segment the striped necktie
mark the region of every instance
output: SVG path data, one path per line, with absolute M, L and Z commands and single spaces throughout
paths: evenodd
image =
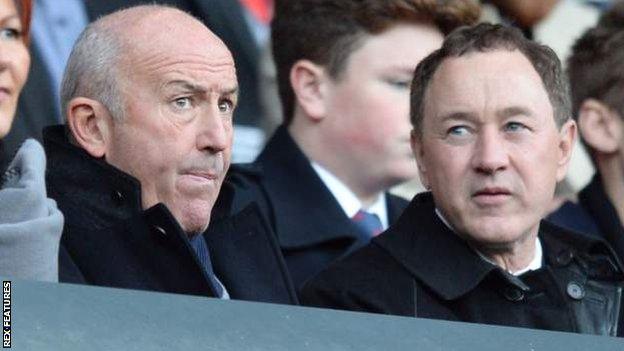
M 360 233 L 366 237 L 373 237 L 381 233 L 383 229 L 380 219 L 377 215 L 363 210 L 359 210 L 352 218 L 352 220 L 356 227 L 359 229 Z
M 194 237 L 190 239 L 190 243 L 196 253 L 199 260 L 210 281 L 210 283 L 217 297 L 223 299 L 229 299 L 229 294 L 225 288 L 216 276 L 213 270 L 211 262 L 209 250 L 206 242 L 202 234 L 199 234 Z

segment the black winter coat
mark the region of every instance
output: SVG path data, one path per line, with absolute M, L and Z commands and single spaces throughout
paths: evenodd
M 605 335 L 623 335 L 621 303 L 624 277 L 612 251 L 603 241 L 567 231 L 544 222 L 540 226 L 539 236 L 544 252 L 543 268 L 516 277 L 485 261 L 443 223 L 435 213 L 431 193 L 417 195 L 396 224 L 365 247 L 320 274 L 305 286 L 301 298 L 304 305 L 428 318 Z
M 48 159 L 48 173 L 46 179 L 49 196 L 56 200 L 66 219 L 61 244 L 59 276 L 61 281 L 94 285 L 208 296 L 217 296 L 206 272 L 177 221 L 162 203 L 145 211 L 141 210 L 140 183 L 134 178 L 100 160 L 94 158 L 68 142 L 61 125 L 44 130 L 44 141 Z M 281 303 L 296 303 L 296 296 L 274 236 L 253 204 L 235 214 L 228 212 L 232 189 L 225 183 L 212 213 L 210 226 L 204 236 L 208 246 L 214 271 L 233 299 Z
M 281 126 L 269 141 L 262 152 L 253 164 L 233 166 L 228 180 L 237 188 L 234 203 L 235 208 L 242 208 L 253 202 L 257 203 L 276 235 L 296 288 L 299 289 L 305 281 L 315 275 L 335 260 L 342 257 L 369 242 L 370 237 L 363 237 L 332 194 L 311 166 L 310 161 L 294 141 L 285 127 Z M 407 200 L 386 193 L 387 210 L 389 223 L 393 223 L 407 205 Z

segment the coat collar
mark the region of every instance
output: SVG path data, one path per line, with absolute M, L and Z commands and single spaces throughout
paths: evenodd
M 65 127 L 61 125 L 44 128 L 44 146 L 48 159 L 48 170 L 46 176 L 46 181 L 49 195 L 60 203 L 71 203 L 82 208 L 91 209 L 90 212 L 102 214 L 102 225 L 142 212 L 140 184 L 137 179 L 108 164 L 103 160 L 92 157 L 84 150 L 70 143 L 66 134 Z M 99 218 L 93 218 L 95 222 Z
M 377 245 L 386 251 L 413 275 L 446 300 L 453 300 L 472 290 L 487 276 L 494 271 L 502 271 L 495 266 L 483 260 L 462 240 L 455 234 L 435 215 L 433 199 L 430 193 L 424 193 L 416 196 L 408 206 L 395 225 L 391 226 L 388 232 L 372 240 L 373 244 Z
M 275 212 L 275 225 L 280 244 L 284 248 L 298 248 L 310 246 L 328 241 L 347 238 L 355 240 L 357 231 L 338 203 L 314 171 L 309 160 L 291 137 L 285 126 L 280 126 L 276 132 L 267 144 L 255 163 L 262 173 L 262 180 Z
M 494 275 L 504 284 L 511 284 L 522 290 L 529 290 L 520 278 L 512 275 L 480 258 L 466 243 L 446 226 L 435 213 L 433 198 L 430 193 L 424 193 L 416 196 L 394 226 L 389 229 L 387 233 L 373 240 L 373 244 L 379 246 L 387 252 L 413 275 L 445 300 L 452 300 L 460 297 L 477 287 L 487 276 Z M 543 221 L 540 224 L 539 237 L 543 245 L 545 265 L 562 266 L 568 265 L 573 259 L 582 260 L 588 275 L 605 279 L 621 278 L 622 270 L 612 251 L 603 241 L 570 232 Z

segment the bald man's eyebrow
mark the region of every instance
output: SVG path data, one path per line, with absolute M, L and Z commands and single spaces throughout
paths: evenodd
M 194 93 L 201 94 L 205 93 L 209 91 L 209 89 L 202 85 L 195 84 L 189 81 L 183 80 L 174 80 L 165 84 L 165 88 L 170 89 L 179 89 L 188 92 Z M 239 87 L 237 86 L 230 87 L 225 87 L 222 91 L 218 92 L 223 95 L 238 95 Z
M 237 86 L 233 86 L 235 87 L 228 88 L 222 93 L 225 95 L 238 95 L 239 89 L 239 87 Z
M 175 80 L 173 81 L 167 82 L 165 85 L 166 88 L 172 88 L 190 92 L 195 93 L 204 93 L 208 90 L 205 87 L 198 85 L 195 84 L 185 80 Z

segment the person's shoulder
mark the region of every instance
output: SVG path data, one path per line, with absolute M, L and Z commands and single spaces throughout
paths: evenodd
M 395 269 L 395 260 L 384 250 L 372 242 L 347 256 L 332 263 L 326 270 L 322 272 L 315 278 L 310 281 L 318 280 L 335 281 L 339 283 L 357 284 L 369 281 L 373 278 L 379 275 L 384 275 L 390 268 Z
M 404 270 L 387 252 L 374 243 L 370 243 L 364 247 L 342 259 L 335 262 L 316 276 L 306 282 L 301 292 L 301 302 L 305 305 L 310 306 L 380 313 L 391 313 L 400 314 L 392 304 L 396 301 L 403 301 L 392 294 L 399 294 L 403 291 L 412 291 L 402 283 L 409 280 L 409 275 L 400 273 Z
M 591 215 L 580 205 L 567 200 L 556 210 L 547 216 L 546 220 L 559 226 L 578 232 L 594 236 L 597 236 L 599 231 L 598 227 Z
M 265 192 L 263 188 L 262 182 L 264 178 L 264 173 L 261 166 L 256 163 L 246 163 L 242 164 L 233 164 L 228 171 L 223 187 L 223 192 L 228 192 L 228 196 L 231 200 L 232 210 L 236 212 L 243 209 L 252 203 L 257 203 L 262 208 L 266 207 Z

